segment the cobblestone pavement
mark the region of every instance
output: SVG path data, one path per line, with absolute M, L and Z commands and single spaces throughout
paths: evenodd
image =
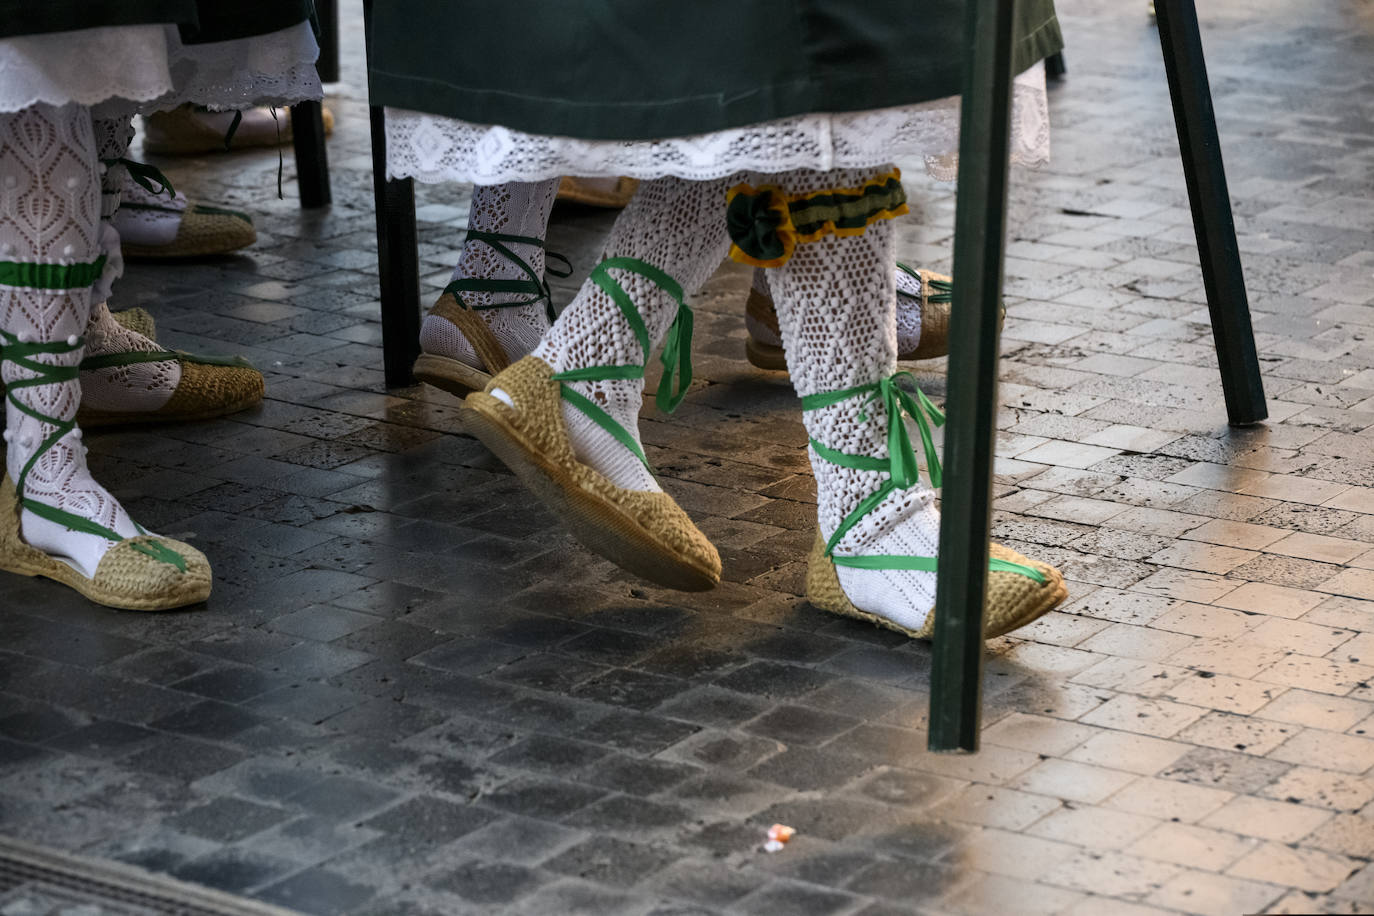
M 268 151 L 165 161 L 178 187 L 258 213 L 259 245 L 240 256 L 182 266 L 132 266 L 115 304 L 150 308 L 171 346 L 245 353 L 270 375 L 267 404 L 227 421 L 90 436 L 95 469 L 146 526 L 200 544 L 215 562 L 216 591 L 207 609 L 146 616 L 99 609 L 45 581 L 0 579 L 0 832 L 74 851 L 112 858 L 318 914 L 597 914 L 1201 913 L 1374 911 L 1374 129 L 1374 13 L 1367 4 L 1223 0 L 1206 5 L 1204 25 L 1272 418 L 1257 429 L 1227 429 L 1155 32 L 1142 1 L 1064 0 L 1070 76 L 1052 91 L 1055 162 L 1042 172 L 1016 175 L 1008 257 L 996 537 L 1061 567 L 1072 581 L 1070 602 L 1029 629 L 990 644 L 983 751 L 972 758 L 925 751 L 930 646 L 813 610 L 800 595 L 815 503 L 796 401 L 783 376 L 754 371 L 742 360 L 744 270 L 727 265 L 698 297 L 697 384 L 675 417 L 646 413 L 643 437 L 667 487 L 722 549 L 725 583 L 703 596 L 670 593 L 629 578 L 580 549 L 455 422 L 455 401 L 431 389 L 383 389 L 368 145 L 355 14 L 331 150 L 336 205 L 325 213 L 302 212 L 276 195 L 277 157 Z M 911 165 L 900 252 L 909 261 L 947 269 L 954 196 Z M 464 188 L 421 188 L 419 216 L 427 300 L 446 279 L 467 208 Z M 563 302 L 591 266 L 612 214 L 560 209 L 550 239 L 580 270 L 557 288 Z M 800 831 L 781 854 L 758 850 L 774 821 Z M 915 367 L 929 394 L 944 395 L 944 363 Z

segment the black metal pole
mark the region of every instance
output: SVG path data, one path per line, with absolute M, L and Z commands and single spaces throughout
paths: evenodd
M 1226 179 L 1194 0 L 1156 0 L 1157 24 L 1169 84 L 1184 172 L 1190 201 L 1229 422 L 1235 426 L 1252 425 L 1268 417 Z
M 294 154 L 297 171 L 301 207 L 307 209 L 324 207 L 332 203 L 332 197 L 321 102 L 316 101 L 305 101 L 290 107 Z
M 1011 102 L 1011 54 L 1015 0 L 971 0 L 966 4 L 965 55 L 953 269 L 956 278 L 952 308 L 942 514 L 939 544 L 929 736 L 932 751 L 977 750 L 981 709 L 982 639 L 991 518 L 992 467 L 996 428 L 999 339 L 998 322 L 1002 288 Z
M 413 184 L 411 180 L 391 180 L 386 177 L 386 147 L 384 109 L 380 106 L 369 106 L 376 215 L 385 382 L 388 387 L 401 387 L 413 384 L 412 368 L 419 351 L 420 312 L 419 307 L 418 246 Z M 370 47 L 372 0 L 364 0 L 366 39 Z

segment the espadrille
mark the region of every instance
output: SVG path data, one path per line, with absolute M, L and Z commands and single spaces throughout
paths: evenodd
M 930 427 L 944 424 L 944 415 L 916 386 L 909 372 L 898 372 L 878 382 L 840 390 L 809 395 L 801 399 L 804 412 L 826 408 L 854 399 L 863 404 L 880 399 L 888 422 L 887 457 L 881 458 L 844 453 L 811 439 L 811 448 L 822 461 L 853 470 L 886 472 L 887 477 L 875 491 L 857 503 L 826 540 L 819 532 L 809 557 L 806 595 L 814 606 L 833 613 L 862 619 L 918 639 L 929 639 L 934 631 L 933 608 L 919 628 L 913 628 L 855 605 L 842 587 L 836 567 L 875 571 L 890 570 L 933 572 L 938 568 L 936 557 L 853 553 L 839 548 L 843 538 L 892 494 L 921 484 L 918 460 L 907 434 L 904 417 L 911 417 L 918 427 L 932 487 L 941 486 L 942 472 Z M 999 636 L 1032 622 L 1062 602 L 1068 595 L 1062 575 L 1051 566 L 1027 558 L 1003 546 L 991 544 L 985 610 L 985 638 Z M 909 381 L 914 392 L 901 386 Z
M 71 455 L 72 442 L 80 432 L 74 419 L 50 415 L 38 406 L 42 401 L 27 402 L 19 395 L 24 389 L 71 385 L 70 394 L 74 394 L 77 366 L 61 364 L 60 359 L 81 350 L 85 341 L 75 336 L 62 340 L 33 340 L 28 332 L 0 332 L 0 361 L 15 368 L 6 393 L 7 407 L 38 422 L 44 439 L 37 443 L 11 429 L 5 432 L 7 447 L 13 442 L 27 458 L 15 479 L 6 473 L 0 483 L 0 569 L 28 576 L 44 576 L 66 584 L 92 600 L 109 606 L 134 610 L 162 610 L 205 601 L 211 590 L 210 566 L 203 554 L 186 544 L 151 535 L 134 523 L 137 535 L 128 538 L 96 521 L 26 494 L 26 480 L 42 458 L 66 437 L 70 437 L 66 460 L 78 462 L 77 470 L 84 470 L 81 454 Z M 23 540 L 22 512 L 67 532 L 99 538 L 110 543 L 94 562 L 92 576 Z
M 123 204 L 112 221 L 121 236 L 121 250 L 125 258 L 159 260 L 210 256 L 228 253 L 252 245 L 258 238 L 250 215 L 242 212 L 195 203 L 178 202 L 169 204 L 127 202 Z M 174 228 L 156 226 L 157 219 L 176 224 Z
M 593 365 L 556 372 L 542 359 L 531 354 L 499 373 L 483 390 L 467 396 L 462 414 L 467 429 L 484 442 L 547 505 L 558 514 L 588 548 L 635 574 L 670 588 L 693 591 L 711 589 L 720 582 L 721 565 L 717 550 L 672 498 L 663 492 L 622 488 L 577 457 L 562 412 L 566 402 L 628 450 L 652 474 L 646 455 L 635 436 L 594 401 L 568 383 L 643 379 L 645 364 Z M 677 302 L 677 312 L 660 357 L 665 367 L 655 397 L 659 409 L 671 413 L 681 401 L 693 378 L 690 358 L 693 317 L 680 285 L 665 272 L 637 258 L 620 257 L 605 260 L 590 273 L 588 282 L 599 286 L 619 308 L 647 359 L 653 347 L 646 324 L 627 292 L 611 274 L 612 270 L 634 272 L 654 283 Z
M 718 551 L 667 493 L 623 489 L 577 459 L 562 414 L 563 399 L 578 396 L 559 379 L 545 361 L 529 355 L 497 375 L 483 390 L 467 396 L 462 412 L 465 428 L 490 448 L 542 502 L 559 515 L 582 544 L 625 569 L 664 586 L 689 591 L 709 590 L 719 584 L 721 567 Z M 629 447 L 633 442 L 626 433 L 622 441 Z M 637 443 L 632 450 L 643 459 Z
M 1049 565 L 1027 558 L 1004 546 L 994 543 L 990 547 L 990 562 L 985 601 L 984 638 L 988 639 L 1003 635 L 1031 623 L 1054 608 L 1067 597 L 1067 589 L 1061 573 Z M 919 629 L 912 629 L 880 615 L 859 609 L 852 603 L 840 584 L 834 555 L 826 555 L 826 541 L 818 534 L 809 557 L 806 584 L 807 599 L 816 607 L 826 611 L 867 621 L 916 639 L 929 639 L 933 637 L 935 616 L 932 609 Z M 928 566 L 908 565 L 904 568 L 935 569 L 934 558 L 909 557 L 899 559 L 930 562 Z M 870 560 L 878 558 L 860 557 L 855 559 Z
M 209 562 L 203 553 L 180 541 L 145 533 L 131 538 L 124 538 L 87 520 L 46 506 L 47 512 L 70 517 L 60 520 L 77 530 L 100 534 L 113 542 L 90 579 L 71 566 L 23 542 L 20 527 L 20 514 L 23 508 L 34 508 L 19 498 L 15 484 L 7 473 L 0 484 L 0 569 L 25 576 L 42 576 L 65 584 L 96 603 L 125 610 L 156 611 L 173 609 L 203 602 L 211 595 L 212 579 Z
M 130 351 L 88 357 L 81 362 L 81 374 L 141 363 L 175 361 L 180 369 L 180 379 L 169 399 L 156 409 L 128 409 L 96 408 L 83 403 L 78 411 L 77 420 L 81 427 L 92 428 L 149 423 L 184 422 L 212 419 L 236 413 L 261 403 L 265 393 L 265 384 L 262 374 L 247 361 L 239 357 L 217 357 L 192 354 L 179 351 L 155 350 L 151 351 Z
M 898 261 L 897 269 L 920 282 L 920 296 L 898 289 L 898 309 L 919 308 L 921 316 L 920 335 L 916 346 L 907 352 L 899 353 L 897 359 L 904 361 L 928 359 L 948 355 L 950 305 L 952 294 L 952 279 L 929 270 L 913 268 Z M 776 310 L 771 295 L 752 286 L 745 307 L 751 334 L 745 341 L 746 357 L 751 364 L 761 369 L 787 371 Z
M 481 365 L 473 367 L 459 359 L 439 353 L 422 352 L 415 362 L 412 372 L 415 378 L 460 397 L 483 389 L 495 374 L 511 365 L 511 359 L 480 313 L 487 310 L 523 307 L 543 302 L 552 321 L 553 317 L 551 293 L 546 279 L 535 272 L 531 265 L 513 251 L 507 244 L 521 244 L 545 247 L 541 238 L 468 230 L 465 242 L 482 242 L 523 271 L 527 277 L 516 280 L 473 278 L 458 278 L 449 283 L 428 314 L 453 324 L 472 347 Z M 475 292 L 524 294 L 530 297 L 518 301 L 472 306 L 461 294 Z M 546 264 L 545 272 L 559 278 L 571 275 L 571 267 L 562 255 L 548 252 L 545 259 L 560 259 L 567 268 L 553 269 Z
M 180 368 L 178 385 L 169 400 L 156 409 L 135 409 L 121 410 L 93 407 L 85 402 L 77 413 L 80 426 L 93 428 L 116 425 L 203 420 L 225 416 L 250 408 L 261 402 L 265 393 L 264 379 L 259 371 L 243 358 L 204 356 L 177 351 L 156 350 L 149 351 L 132 350 L 115 353 L 92 353 L 81 364 L 83 381 L 90 372 L 149 362 L 176 361 Z M 154 317 L 141 307 L 109 312 L 112 318 L 126 329 L 156 342 L 156 325 Z
M 117 311 L 111 310 L 111 316 L 115 321 L 128 330 L 154 341 L 157 339 L 155 316 L 139 306 L 128 309 Z
M 622 209 L 628 205 L 639 185 L 639 180 L 627 177 L 609 178 L 585 178 L 566 176 L 561 179 L 556 199 L 560 202 L 566 202 L 605 208 Z
M 168 111 L 144 115 L 143 147 L 146 152 L 161 155 L 191 155 L 226 151 L 226 138 L 237 113 L 233 111 L 213 112 L 191 105 L 184 105 Z M 243 109 L 238 124 L 229 140 L 229 149 L 234 150 L 255 147 L 270 147 L 292 142 L 293 134 L 289 109 L 278 110 L 275 115 L 267 107 Z M 321 110 L 325 134 L 332 133 L 335 117 L 327 106 Z

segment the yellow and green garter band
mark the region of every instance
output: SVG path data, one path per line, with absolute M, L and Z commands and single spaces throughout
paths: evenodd
M 862 234 L 868 225 L 880 219 L 889 219 L 907 213 L 906 197 L 900 181 L 900 169 L 890 171 L 857 187 L 819 190 L 803 194 L 789 195 L 777 186 L 766 185 L 756 188 L 743 182 L 727 191 L 727 224 L 732 243 L 730 255 L 734 261 L 761 267 L 777 267 L 787 262 L 798 244 L 815 241 L 827 235 L 850 236 Z

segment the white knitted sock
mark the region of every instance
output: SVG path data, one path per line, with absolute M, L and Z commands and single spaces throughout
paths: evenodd
M 671 177 L 642 182 L 634 199 L 618 217 L 606 246 L 608 257 L 636 257 L 672 275 L 688 297 L 701 287 L 717 268 L 730 247 L 725 222 L 725 194 L 731 179 L 694 182 Z M 646 363 L 652 354 L 643 353 L 631 327 L 609 295 L 589 280 L 533 352 L 557 372 L 588 367 Z M 570 403 L 564 402 L 563 413 L 577 457 L 625 489 L 658 491 L 660 486 L 636 456 Z M 678 302 L 650 279 L 628 270 L 613 269 L 610 274 L 623 288 L 643 318 L 653 350 L 658 347 L 677 315 Z M 645 384 L 639 379 L 572 383 L 571 387 L 606 411 L 638 441 L 638 416 Z
M 117 412 L 154 411 L 165 405 L 171 398 L 181 379 L 181 364 L 175 360 L 159 360 L 105 368 L 81 370 L 80 377 L 82 404 L 91 409 Z M 106 303 L 100 302 L 93 306 L 85 333 L 87 357 L 115 353 L 163 351 L 163 347 L 145 336 L 122 326 L 112 317 Z
M 878 382 L 896 370 L 895 304 L 893 230 L 889 221 L 878 221 L 859 236 L 830 237 L 798 246 L 788 263 L 770 271 L 769 282 L 774 294 L 791 379 L 799 397 Z M 935 557 L 938 544 L 939 518 L 932 490 L 923 483 L 892 493 L 845 534 L 835 548 L 836 555 L 907 555 Z M 840 585 L 857 608 L 886 617 L 910 629 L 920 628 L 934 604 L 935 573 L 855 569 L 837 566 Z M 852 455 L 887 458 L 888 415 L 882 400 L 856 397 L 803 414 L 809 437 L 830 448 Z M 889 473 L 840 467 L 809 451 L 817 483 L 819 529 L 827 540 L 857 505 L 889 479 Z M 790 193 L 860 185 L 886 169 L 787 173 L 780 183 Z
M 905 271 L 895 268 L 894 273 L 896 291 L 907 294 L 895 296 L 895 320 L 898 354 L 911 353 L 918 347 L 921 333 L 921 282 L 918 276 L 914 277 Z
M 921 331 L 921 311 L 920 307 L 921 285 L 920 279 L 894 267 L 895 289 L 908 295 L 897 295 L 896 300 L 896 314 L 897 354 L 909 353 L 915 350 L 919 343 Z M 746 326 L 750 335 L 760 342 L 776 346 L 781 346 L 781 340 L 771 329 L 746 314 Z M 768 270 L 755 267 L 751 283 L 754 289 L 771 298 L 772 294 L 767 278 Z
M 99 255 L 100 184 L 89 110 L 73 104 L 60 107 L 38 104 L 18 113 L 0 114 L 0 172 L 7 180 L 0 185 L 0 258 L 21 263 L 73 267 L 95 263 Z M 48 447 L 43 446 L 60 426 L 31 415 L 6 399 L 6 466 L 11 479 L 18 485 L 26 467 L 21 497 L 82 517 L 127 538 L 141 533 L 117 501 L 89 475 L 80 429 L 72 428 Z M 0 329 L 20 343 L 50 343 L 58 346 L 59 352 L 36 354 L 32 360 L 51 366 L 75 367 L 83 357 L 83 349 L 76 345 L 89 322 L 91 287 L 44 289 L 28 286 L 0 286 Z M 68 563 L 89 577 L 113 542 L 100 536 L 75 531 L 24 508 L 20 517 L 21 534 L 28 544 Z M 81 383 L 73 379 L 9 389 L 10 396 L 29 410 L 64 423 L 74 417 L 81 400 Z M 10 351 L 0 368 L 7 385 L 37 376 Z
M 559 182 L 557 178 L 539 182 L 474 186 L 468 222 L 469 229 L 544 239 Z M 478 311 L 510 359 L 515 361 L 532 351 L 549 326 L 544 300 L 523 306 Z M 512 280 L 528 280 L 526 273 L 485 241 L 474 240 L 465 242 L 451 279 L 474 278 Z M 426 353 L 454 358 L 473 368 L 486 368 L 459 329 L 441 316 L 425 315 L 420 334 L 421 349 Z M 544 277 L 545 250 L 533 244 L 501 243 L 528 264 L 536 276 Z M 518 293 L 463 292 L 460 297 L 472 307 L 528 300 L 530 294 Z

